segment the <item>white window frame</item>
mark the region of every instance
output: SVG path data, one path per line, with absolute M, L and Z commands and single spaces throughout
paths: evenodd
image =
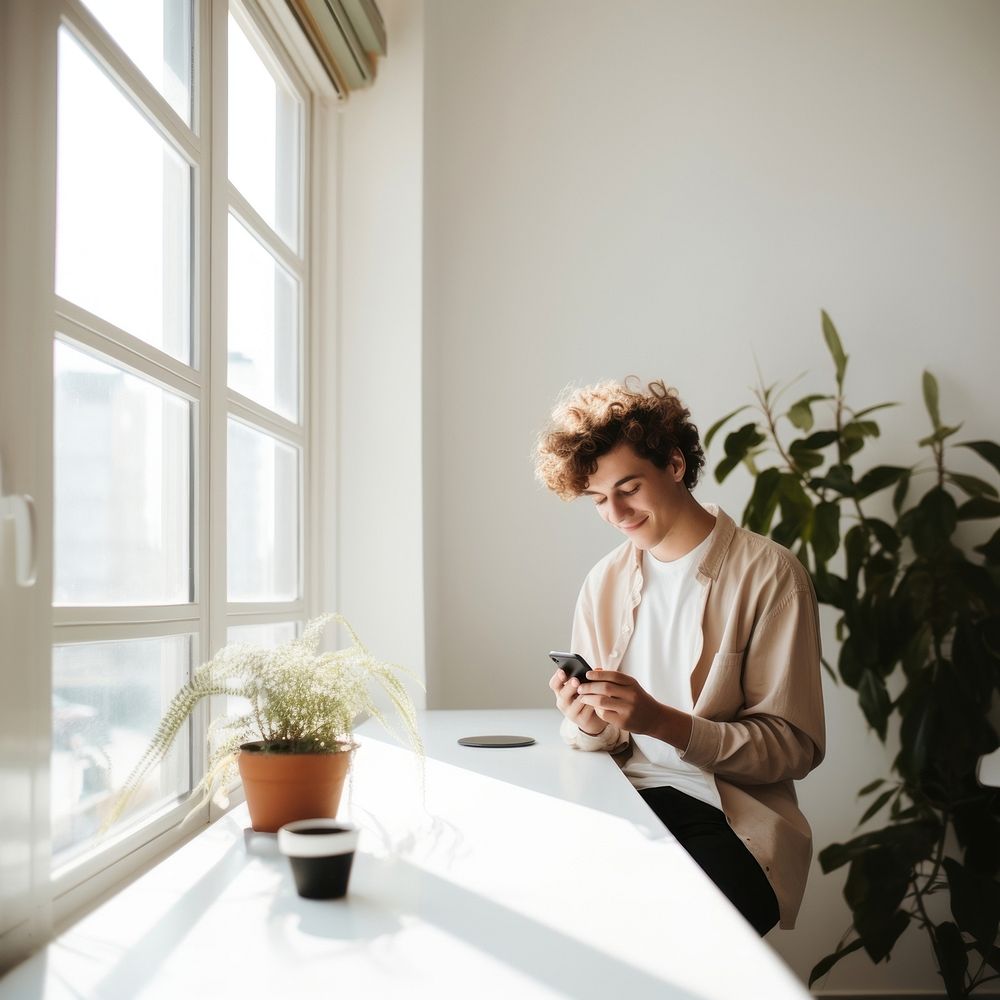
M 234 203 L 246 221 L 250 208 L 229 183 L 226 170 L 225 97 L 227 85 L 225 50 L 229 4 L 222 0 L 196 1 L 192 120 L 191 130 L 123 53 L 79 0 L 11 0 L 0 16 L 0 55 L 8 57 L 5 82 L 11 80 L 12 122 L 26 108 L 33 112 L 31 152 L 20 153 L 14 129 L 0 139 L 0 151 L 15 167 L 3 181 L 3 226 L 25 217 L 54 221 L 57 29 L 65 23 L 123 85 L 142 114 L 197 168 L 192 173 L 192 357 L 199 361 L 196 370 L 53 294 L 54 226 L 41 225 L 26 262 L 4 262 L 0 289 L 16 289 L 0 312 L 5 338 L 9 319 L 40 321 L 50 330 L 44 352 L 36 340 L 26 359 L 38 420 L 16 442 L 0 441 L 0 460 L 12 453 L 15 472 L 32 456 L 40 470 L 32 477 L 38 526 L 39 582 L 24 598 L 35 630 L 11 650 L 39 672 L 0 719 L 0 750 L 20 742 L 30 745 L 22 777 L 32 788 L 30 800 L 0 807 L 0 821 L 13 820 L 18 831 L 8 845 L 29 856 L 30 887 L 0 894 L 0 971 L 149 863 L 183 842 L 221 812 L 213 804 L 180 831 L 179 822 L 189 811 L 183 801 L 159 813 L 150 823 L 108 839 L 105 846 L 51 878 L 47 796 L 51 715 L 51 644 L 192 633 L 192 668 L 225 643 L 228 626 L 304 620 L 335 599 L 337 578 L 328 557 L 335 536 L 333 467 L 323 462 L 320 445 L 334 430 L 328 391 L 336 375 L 336 345 L 318 331 L 333 327 L 329 298 L 336 283 L 334 215 L 337 129 L 334 110 L 302 50 L 283 44 L 294 31 L 291 21 L 270 25 L 276 11 L 269 0 L 243 0 L 241 16 L 268 45 L 283 76 L 302 99 L 299 253 L 278 244 L 282 262 L 301 282 L 299 426 L 228 389 L 225 336 L 203 336 L 204 330 L 226 330 L 228 209 Z M 52 608 L 52 335 L 67 339 L 191 400 L 197 432 L 192 444 L 192 489 L 197 491 L 197 516 L 192 526 L 193 604 L 156 607 Z M 229 604 L 226 591 L 226 431 L 230 414 L 301 448 L 299 598 L 283 603 Z M 192 768 L 196 780 L 203 767 L 208 705 L 192 721 Z M 16 383 L 16 375 L 0 373 L 0 396 Z M 0 124 L 7 126 L 6 106 L 0 104 Z

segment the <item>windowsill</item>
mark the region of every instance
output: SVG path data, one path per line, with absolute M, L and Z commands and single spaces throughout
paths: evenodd
M 167 811 L 165 828 L 151 839 L 140 839 L 149 834 L 146 827 L 135 831 L 130 838 L 136 845 L 116 860 L 101 866 L 100 854 L 88 862 L 93 873 L 80 880 L 79 866 L 70 866 L 53 878 L 53 934 L 58 937 L 95 910 L 119 894 L 201 834 L 209 827 L 209 807 L 203 807 L 204 817 L 184 823 L 190 808 L 185 800 Z M 213 822 L 244 803 L 243 787 L 238 785 L 230 791 L 230 806 L 224 811 L 212 804 Z

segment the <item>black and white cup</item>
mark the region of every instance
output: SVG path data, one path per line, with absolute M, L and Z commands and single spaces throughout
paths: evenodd
M 281 853 L 289 857 L 298 894 L 308 899 L 330 899 L 341 898 L 346 894 L 354 856 L 358 843 L 359 831 L 351 824 L 328 818 L 300 820 L 286 824 L 278 830 L 278 846 Z

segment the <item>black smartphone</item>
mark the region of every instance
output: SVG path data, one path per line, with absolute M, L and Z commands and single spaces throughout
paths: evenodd
M 551 660 L 566 673 L 568 679 L 575 677 L 582 683 L 587 681 L 586 675 L 588 671 L 592 669 L 583 657 L 576 653 L 552 651 L 549 654 Z

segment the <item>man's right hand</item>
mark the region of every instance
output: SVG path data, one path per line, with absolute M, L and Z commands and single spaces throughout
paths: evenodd
M 562 714 L 586 734 L 596 736 L 603 732 L 607 724 L 599 718 L 592 707 L 581 702 L 578 696 L 579 681 L 575 679 L 567 679 L 566 673 L 561 669 L 557 669 L 550 679 L 549 686 L 556 696 L 556 705 Z

